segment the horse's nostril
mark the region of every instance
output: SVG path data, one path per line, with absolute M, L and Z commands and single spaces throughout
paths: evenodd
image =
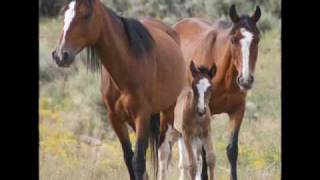
M 238 77 L 237 78 L 236 80 L 239 85 L 241 82 L 241 77 L 240 76 Z
M 252 83 L 254 82 L 254 77 L 252 76 L 249 77 L 249 82 Z
M 56 55 L 56 51 L 54 51 L 56 50 L 52 51 L 51 55 L 52 53 L 52 58 L 54 59 Z
M 64 61 L 66 59 L 68 59 L 69 55 L 69 53 L 67 52 L 63 52 L 62 56 L 63 54 L 63 57 Z
M 204 115 L 206 113 L 206 109 L 203 110 L 199 109 L 198 108 L 198 112 L 200 116 Z

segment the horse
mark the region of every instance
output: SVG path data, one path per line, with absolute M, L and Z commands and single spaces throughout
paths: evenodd
M 238 139 L 239 131 L 244 116 L 247 92 L 251 89 L 254 82 L 254 73 L 258 55 L 258 48 L 260 37 L 260 32 L 256 25 L 261 16 L 261 11 L 258 5 L 253 14 L 239 16 L 234 5 L 229 8 L 229 16 L 232 23 L 227 23 L 224 21 L 219 21 L 213 24 L 208 23 L 203 20 L 195 18 L 186 18 L 176 23 L 173 27 L 180 37 L 180 42 L 185 61 L 188 62 L 194 58 L 196 66 L 201 66 L 209 67 L 215 64 L 217 68 L 216 76 L 211 80 L 215 89 L 212 93 L 209 104 L 212 114 L 228 113 L 230 119 L 229 124 L 229 142 L 226 148 L 226 152 L 231 169 L 230 174 L 230 179 L 237 180 Z M 207 179 L 205 155 L 205 151 L 203 151 L 203 171 L 202 175 L 203 179 Z M 192 84 L 192 74 L 189 69 L 188 74 L 188 83 Z
M 180 158 L 179 165 L 181 169 L 180 180 L 190 179 L 192 180 L 196 179 L 201 180 L 202 160 L 201 155 L 203 146 L 206 152 L 206 159 L 210 175 L 210 180 L 214 180 L 215 155 L 212 142 L 210 122 L 211 114 L 210 110 L 208 106 L 210 100 L 213 87 L 211 81 L 215 74 L 216 70 L 215 64 L 214 63 L 210 70 L 205 67 L 195 67 L 194 62 L 191 60 L 190 69 L 193 78 L 191 87 L 188 86 L 184 88 L 178 97 L 174 111 L 174 128 L 180 136 L 178 141 L 179 145 Z
M 158 164 L 157 159 L 157 153 L 159 142 L 164 135 L 168 123 L 173 123 L 173 111 L 176 99 L 180 92 L 186 84 L 186 66 L 178 42 L 164 29 L 171 29 L 160 22 L 148 23 L 144 23 L 136 19 L 123 17 L 106 7 L 100 0 L 69 0 L 64 9 L 64 26 L 57 46 L 52 53 L 52 58 L 59 67 L 69 67 L 74 61 L 76 55 L 83 50 L 87 50 L 87 57 L 88 65 L 96 70 L 101 70 L 101 89 L 102 99 L 107 110 L 110 123 L 118 138 L 121 144 L 124 160 L 131 180 L 137 180 L 148 179 L 146 171 L 146 150 L 150 144 L 152 154 L 154 171 L 157 173 Z M 134 130 L 136 135 L 135 150 L 133 153 L 128 133 L 128 124 Z M 153 21 L 149 18 L 149 22 Z

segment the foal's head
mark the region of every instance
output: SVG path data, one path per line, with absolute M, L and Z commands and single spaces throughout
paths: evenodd
M 200 116 L 203 116 L 206 112 L 210 100 L 212 89 L 212 84 L 211 79 L 215 76 L 216 70 L 216 66 L 215 64 L 209 69 L 203 66 L 202 66 L 198 68 L 195 66 L 193 61 L 192 60 L 190 64 L 190 68 L 192 75 L 193 79 L 192 84 L 192 89 L 194 93 L 194 102 L 196 110 Z
M 52 53 L 53 58 L 59 67 L 68 67 L 73 61 L 75 56 L 84 48 L 88 46 L 92 45 L 96 43 L 99 37 L 101 28 L 100 29 L 101 23 L 100 24 L 101 16 L 101 12 L 99 6 L 101 2 L 98 0 L 68 0 L 68 3 L 64 9 L 64 23 L 63 30 L 60 36 L 58 44 L 56 48 Z
M 261 16 L 261 12 L 259 6 L 257 6 L 255 12 L 251 16 L 245 15 L 239 16 L 236 11 L 235 5 L 232 5 L 230 9 L 229 15 L 233 23 L 233 27 L 230 33 L 231 49 L 233 63 L 238 71 L 238 76 L 236 81 L 239 86 L 241 90 L 250 90 L 254 81 L 254 71 L 257 58 L 258 54 L 258 46 L 260 37 L 260 33 L 256 25 Z

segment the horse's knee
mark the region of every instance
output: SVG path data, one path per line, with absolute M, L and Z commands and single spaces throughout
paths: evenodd
M 194 163 L 192 163 L 189 167 L 190 174 L 193 179 L 196 175 L 197 171 L 197 165 Z
M 206 156 L 206 162 L 209 167 L 214 166 L 216 162 L 216 155 L 212 152 L 213 153 L 208 153 Z

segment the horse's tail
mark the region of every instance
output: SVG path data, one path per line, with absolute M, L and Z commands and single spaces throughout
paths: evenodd
M 158 149 L 160 134 L 160 113 L 156 113 L 158 114 L 153 114 L 151 115 L 150 124 L 150 134 L 149 138 L 151 157 L 151 161 L 153 165 L 153 167 L 155 179 L 157 179 L 158 171 Z

